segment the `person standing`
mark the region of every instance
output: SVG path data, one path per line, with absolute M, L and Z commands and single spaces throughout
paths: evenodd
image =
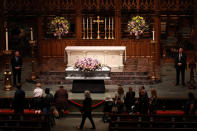
M 83 106 L 81 110 L 82 116 L 82 121 L 80 125 L 81 126 L 77 126 L 78 129 L 83 129 L 84 124 L 87 117 L 88 117 L 88 118 L 90 121 L 92 125 L 92 128 L 90 129 L 96 129 L 94 122 L 92 118 L 92 112 L 91 114 L 92 110 L 92 106 L 91 108 L 92 102 L 92 100 L 90 96 L 90 90 L 89 92 L 88 90 L 84 92 L 85 98 L 83 101 Z
M 118 109 L 118 113 L 121 114 L 123 112 L 124 104 L 125 96 L 124 92 L 123 87 L 118 87 L 117 93 L 116 91 L 115 94 L 115 105 L 116 105 Z
M 36 87 L 33 92 L 34 102 L 35 110 L 35 114 L 39 113 L 37 114 L 41 113 L 41 111 L 43 103 L 42 104 L 43 100 L 42 102 L 43 98 L 43 89 L 41 87 L 41 83 L 37 83 L 36 86 Z
M 48 88 L 46 88 L 45 91 L 46 96 L 43 98 L 43 113 L 47 113 L 52 112 L 52 105 L 54 101 L 53 96 L 50 92 L 50 89 Z
M 21 74 L 22 68 L 21 70 L 23 62 L 22 60 L 22 56 L 21 58 L 19 51 L 16 51 L 14 56 L 11 60 L 12 69 L 13 75 L 13 85 L 15 88 L 16 84 L 16 76 L 18 79 L 18 83 L 21 84 Z
M 25 92 L 21 89 L 21 85 L 17 85 L 17 89 L 14 96 L 14 113 L 19 113 L 23 114 L 24 113 L 24 109 L 25 97 Z
M 175 56 L 175 61 L 176 75 L 176 86 L 180 84 L 179 83 L 180 74 L 181 72 L 182 80 L 182 85 L 185 86 L 185 72 L 187 59 L 186 54 L 183 53 L 183 48 L 179 48 L 179 50 L 177 54 Z
M 135 105 L 135 93 L 132 88 L 133 87 L 129 87 L 129 91 L 126 93 L 125 104 L 127 112 L 131 112 L 132 111 L 132 107 L 136 106 Z
M 152 114 L 156 114 L 157 108 L 157 92 L 155 88 L 151 88 L 151 96 L 149 100 L 149 113 Z
M 64 113 L 64 111 L 68 109 L 68 94 L 66 88 L 65 90 L 63 86 L 60 86 L 58 90 L 56 91 L 54 96 L 55 106 L 58 111 L 60 115 L 60 117 L 62 117 Z
M 138 104 L 138 109 L 140 113 L 140 114 L 147 115 L 148 113 L 149 102 L 147 101 L 149 101 L 145 90 L 141 90 L 139 93 Z
M 193 93 L 189 92 L 188 95 L 188 99 L 185 104 L 184 109 L 184 113 L 187 115 L 195 115 L 196 107 L 196 102 L 194 101 L 196 101 Z

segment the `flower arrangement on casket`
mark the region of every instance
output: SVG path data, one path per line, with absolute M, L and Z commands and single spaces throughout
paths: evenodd
M 140 37 L 138 36 L 144 33 L 144 32 L 148 30 L 148 25 L 146 25 L 145 19 L 143 17 L 139 16 L 137 16 L 133 17 L 129 22 L 128 20 L 128 29 L 130 33 L 130 35 L 134 35 L 133 34 L 137 37 Z
M 102 65 L 101 67 L 101 63 L 99 63 L 97 59 L 87 58 L 81 58 L 83 59 L 78 59 L 75 63 L 74 68 L 76 68 L 82 71 L 94 71 L 98 69 L 101 69 Z
M 67 19 L 66 19 L 63 17 L 55 17 L 50 23 L 50 30 L 53 34 L 54 36 L 58 36 L 59 38 L 64 35 L 67 34 L 68 34 L 69 28 L 70 28 L 70 24 Z

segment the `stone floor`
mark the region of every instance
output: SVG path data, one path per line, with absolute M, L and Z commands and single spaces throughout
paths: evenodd
M 181 86 L 175 86 L 175 70 L 173 64 L 174 63 L 163 63 L 165 64 L 161 64 L 161 69 L 160 67 L 161 73 L 161 82 L 156 84 L 148 85 L 144 85 L 149 94 L 151 88 L 156 88 L 158 93 L 159 98 L 160 97 L 178 97 L 183 98 L 187 97 L 188 92 L 193 92 L 197 97 L 197 90 L 193 89 L 189 89 L 188 90 L 187 85 L 185 87 Z M 24 63 L 23 67 L 22 76 L 22 80 L 23 90 L 25 90 L 26 94 L 26 96 L 31 97 L 33 93 L 34 87 L 34 85 L 25 81 L 27 80 L 25 79 L 29 78 L 31 71 L 31 62 L 27 59 Z M 106 85 L 106 92 L 104 93 L 92 93 L 92 98 L 96 100 L 103 100 L 105 97 L 110 95 L 113 96 L 118 87 L 118 85 Z M 15 89 L 14 89 L 10 91 L 4 91 L 3 80 L 4 76 L 3 75 L 3 70 L 1 70 L 0 73 L 0 86 L 1 90 L 0 93 L 0 97 L 11 97 L 14 95 Z M 69 94 L 69 99 L 83 99 L 83 93 L 72 93 L 71 91 L 72 85 L 70 84 L 65 84 L 64 87 L 68 90 Z M 56 89 L 57 91 L 59 85 L 58 84 L 54 85 L 42 85 L 42 89 L 49 88 L 50 88 L 53 94 L 54 93 Z M 124 90 L 127 91 L 129 86 L 132 86 L 135 92 L 136 92 L 136 96 L 138 96 L 138 87 L 141 85 L 135 85 L 131 84 L 133 85 L 123 85 Z M 62 70 L 65 68 L 62 68 L 64 64 L 60 65 L 56 65 L 58 70 Z M 186 83 L 189 79 L 189 70 L 187 70 L 186 73 Z M 56 66 L 52 61 L 48 61 L 47 63 Z M 197 82 L 197 76 L 195 72 L 195 79 Z
M 56 126 L 52 128 L 52 131 L 66 131 L 64 130 L 69 131 L 78 131 L 80 130 L 75 127 L 79 125 L 80 125 L 81 121 L 81 118 L 79 117 L 75 118 L 71 117 L 67 117 L 57 120 L 56 118 Z M 96 131 L 108 131 L 108 123 L 103 123 L 102 118 L 100 117 L 93 117 L 93 119 L 95 123 L 96 127 Z M 88 131 L 93 131 L 89 128 L 91 128 L 91 124 L 89 120 L 90 119 L 86 119 L 86 122 L 85 122 L 83 130 Z
M 197 98 L 197 89 L 189 89 L 188 90 L 187 85 L 185 87 L 181 86 L 175 86 L 175 71 L 173 63 L 163 63 L 160 68 L 161 72 L 161 81 L 160 83 L 148 85 L 144 85 L 149 94 L 151 88 L 156 88 L 158 93 L 158 97 L 185 98 L 187 97 L 188 92 L 193 92 Z M 79 114 L 74 117 L 71 115 L 61 119 L 56 119 L 56 126 L 55 126 L 50 130 L 55 131 L 77 131 L 76 126 L 80 125 L 81 119 L 79 112 L 75 112 Z M 31 61 L 28 60 L 24 62 L 22 74 L 22 80 L 23 90 L 25 90 L 27 98 L 28 97 L 32 97 L 33 92 L 34 88 L 34 84 L 33 84 L 26 82 L 26 79 L 28 79 L 30 75 L 31 71 Z M 45 60 L 45 65 L 38 66 L 36 69 L 39 69 L 43 71 L 47 71 L 49 70 L 53 71 L 57 70 L 60 71 L 64 70 L 64 63 L 60 64 L 61 62 L 62 61 L 58 60 L 60 62 L 46 61 Z M 92 93 L 91 95 L 94 101 L 95 100 L 103 100 L 105 97 L 110 95 L 113 96 L 118 87 L 118 85 L 106 85 L 106 92 L 104 93 Z M 0 97 L 13 97 L 14 93 L 16 89 L 14 89 L 10 91 L 4 91 L 3 78 L 4 78 L 3 73 L 4 71 L 0 68 Z M 77 100 L 81 100 L 85 97 L 83 93 L 72 93 L 71 91 L 72 85 L 70 84 L 64 84 L 64 89 L 65 87 L 68 91 L 69 95 L 69 99 Z M 107 131 L 108 129 L 108 123 L 103 123 L 101 117 L 93 117 L 94 120 L 96 125 L 96 131 Z M 54 85 L 46 84 L 48 85 L 42 85 L 43 90 L 44 88 L 50 88 L 53 94 L 54 94 L 56 90 L 57 90 L 59 85 L 58 84 Z M 138 97 L 138 87 L 141 86 L 137 84 L 131 85 L 123 85 L 124 90 L 127 91 L 129 86 L 132 86 L 135 92 L 136 92 L 136 96 Z M 91 125 L 88 119 L 87 119 L 85 123 L 84 128 L 83 130 L 88 131 L 90 131 Z M 189 70 L 187 70 L 186 73 L 186 81 L 190 80 L 189 79 Z M 0 61 L 0 67 L 2 67 L 3 67 L 3 63 L 4 62 Z M 195 79 L 197 82 L 197 76 L 195 72 Z M 120 69 L 116 69 L 115 71 L 121 71 Z M 70 112 L 69 114 L 76 113 L 74 112 Z M 126 70 L 130 70 L 128 66 Z M 132 69 L 136 68 L 134 65 Z M 47 64 L 51 66 L 46 66 Z M 49 67 L 54 67 L 52 68 L 47 68 Z M 92 113 L 96 113 L 98 112 L 94 112 Z

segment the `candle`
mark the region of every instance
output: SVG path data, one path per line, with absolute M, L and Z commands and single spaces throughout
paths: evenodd
M 109 31 L 110 29 L 110 17 L 109 19 Z
M 6 50 L 8 50 L 8 29 L 6 27 Z
M 87 19 L 87 32 L 88 30 L 88 17 Z
M 106 17 L 105 19 L 105 30 L 106 28 Z
M 155 34 L 154 27 L 152 32 L 153 34 L 153 42 L 155 39 Z
M 84 17 L 83 20 L 83 30 L 85 30 L 85 26 Z
M 113 17 L 112 19 L 112 33 L 113 31 Z
M 91 32 L 92 30 L 92 17 L 91 19 Z
M 114 39 L 113 32 L 113 16 L 112 19 L 112 39 Z
M 92 39 L 92 18 L 91 16 L 90 22 L 90 26 L 91 34 L 90 39 Z
M 89 32 L 88 27 L 88 17 L 87 19 L 87 39 L 89 39 L 89 37 L 88 34 L 89 36 L 88 30 Z
M 31 39 L 33 42 L 33 30 L 31 26 L 30 30 L 31 34 Z

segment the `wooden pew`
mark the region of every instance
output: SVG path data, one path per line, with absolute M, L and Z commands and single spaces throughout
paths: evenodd
M 197 130 L 197 116 L 176 115 L 154 115 L 150 116 L 136 115 L 112 115 L 111 118 L 111 120 L 109 124 L 109 130 L 112 131 L 117 131 L 136 130 L 168 130 L 166 131 L 173 130 Z
M 31 131 L 31 130 L 42 131 L 50 131 L 50 119 L 48 114 L 45 115 L 41 114 L 7 114 L 3 113 L 5 114 L 0 114 L 0 129 L 10 130 L 13 129 L 18 129 L 16 130 L 23 129 L 27 129 Z

